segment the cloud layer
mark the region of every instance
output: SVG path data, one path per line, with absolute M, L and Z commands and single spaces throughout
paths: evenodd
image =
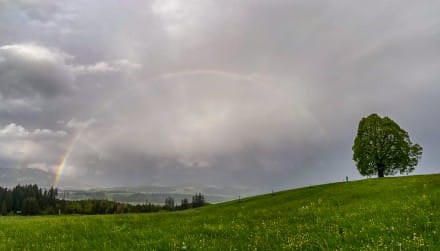
M 415 3 L 411 1 L 381 1 L 332 3 L 325 1 L 249 1 L 231 2 L 207 1 L 134 1 L 109 1 L 105 4 L 86 1 L 0 1 L 0 161 L 0 165 L 11 167 L 36 167 L 53 171 L 67 152 L 68 156 L 65 177 L 77 177 L 87 183 L 99 186 L 156 183 L 165 184 L 190 182 L 223 185 L 239 185 L 262 188 L 281 188 L 342 180 L 346 176 L 360 178 L 351 159 L 351 147 L 358 122 L 362 117 L 374 112 L 389 116 L 409 132 L 414 141 L 426 148 L 418 173 L 439 172 L 437 151 L 440 135 L 436 127 L 440 118 L 431 108 L 439 106 L 440 26 L 439 5 Z

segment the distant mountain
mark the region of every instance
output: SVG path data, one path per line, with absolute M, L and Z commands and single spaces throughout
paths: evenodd
M 246 196 L 258 194 L 258 191 L 247 188 L 237 187 L 223 187 L 204 185 L 196 185 L 193 184 L 189 185 L 170 186 L 150 185 L 131 187 L 98 188 L 86 190 L 63 189 L 59 195 L 68 200 L 95 199 L 104 199 L 128 203 L 141 204 L 145 203 L 162 204 L 167 197 L 172 197 L 178 205 L 182 199 L 187 198 L 190 202 L 194 194 L 198 193 L 202 193 L 206 198 L 209 203 L 216 203 L 230 200 Z
M 105 199 L 129 203 L 149 203 L 160 204 L 164 202 L 166 197 L 173 197 L 178 205 L 182 199 L 187 198 L 190 202 L 193 195 L 197 193 L 202 193 L 206 198 L 208 202 L 213 203 L 221 202 L 238 198 L 239 196 L 243 197 L 257 194 L 263 192 L 243 187 L 225 187 L 196 184 L 188 184 L 167 186 L 161 185 L 147 185 L 132 187 L 128 186 L 124 187 L 99 188 L 87 189 L 94 186 L 82 184 L 74 179 L 69 179 L 65 177 L 58 186 L 60 192 L 59 196 L 69 200 L 94 199 Z M 17 185 L 36 184 L 40 187 L 47 188 L 53 185 L 54 174 L 39 169 L 29 168 L 22 168 L 18 169 L 12 168 L 0 168 L 0 187 L 13 187 Z
M 41 187 L 50 187 L 52 184 L 54 178 L 53 174 L 39 169 L 29 168 L 0 168 L 0 187 L 13 187 L 19 184 L 25 185 L 26 184 L 36 184 Z

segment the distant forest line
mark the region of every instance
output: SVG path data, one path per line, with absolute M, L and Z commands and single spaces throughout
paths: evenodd
M 135 205 L 102 199 L 97 199 L 79 200 L 75 201 L 62 199 L 58 198 L 58 190 L 52 187 L 49 189 L 43 189 L 35 185 L 18 185 L 11 189 L 0 187 L 0 215 L 44 215 L 67 214 L 110 214 L 133 213 L 146 213 L 164 210 L 172 211 L 200 207 L 207 204 L 204 196 L 200 193 L 193 195 L 191 203 L 185 198 L 181 200 L 179 205 L 176 205 L 173 197 L 166 197 L 164 205 L 160 205 L 149 203 Z

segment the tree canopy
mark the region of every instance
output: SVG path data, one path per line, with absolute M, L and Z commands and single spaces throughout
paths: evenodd
M 417 144 L 413 144 L 410 140 L 408 133 L 404 130 L 395 122 L 391 119 L 387 117 L 382 118 L 376 114 L 372 114 L 367 117 L 362 118 L 359 124 L 356 137 L 354 141 L 353 150 L 353 159 L 361 175 L 366 176 L 378 175 L 378 177 L 383 177 L 386 175 L 393 175 L 398 172 L 403 173 L 408 173 L 413 171 L 422 155 L 422 147 Z
M 195 208 L 203 206 L 206 204 L 205 197 L 200 193 L 196 194 L 192 197 L 192 203 L 191 203 L 193 208 Z
M 42 189 L 35 185 L 18 185 L 13 188 L 4 188 L 0 186 L 0 215 L 32 215 L 45 214 L 49 215 L 58 214 L 95 214 L 134 213 L 139 213 L 156 212 L 162 210 L 182 210 L 194 207 L 198 207 L 207 204 L 204 197 L 201 193 L 195 195 L 191 205 L 186 198 L 182 201 L 182 205 L 176 206 L 173 197 L 167 197 L 164 206 L 150 203 L 140 204 L 135 205 L 102 199 L 72 200 L 57 199 L 58 191 L 52 187 L 48 190 Z

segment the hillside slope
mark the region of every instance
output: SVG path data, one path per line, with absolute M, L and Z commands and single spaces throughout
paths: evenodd
M 338 183 L 309 187 L 249 198 L 242 200 L 213 205 L 198 209 L 172 213 L 114 215 L 104 216 L 0 217 L 0 249 L 63 250 L 175 250 L 183 249 L 198 250 L 331 250 L 339 249 L 346 250 L 417 250 L 421 249 L 440 250 L 440 175 L 431 175 L 376 179 L 371 179 L 346 183 Z

